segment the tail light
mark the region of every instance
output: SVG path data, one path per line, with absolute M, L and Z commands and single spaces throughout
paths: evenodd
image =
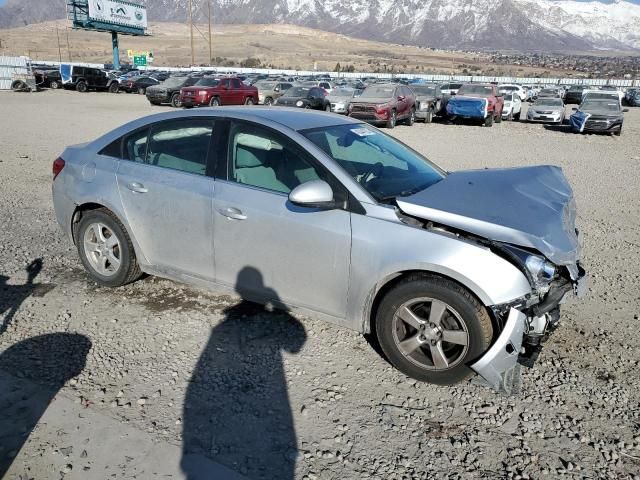
M 53 163 L 52 170 L 53 174 L 53 178 L 54 180 L 63 169 L 65 165 L 65 161 L 61 158 L 57 158 Z

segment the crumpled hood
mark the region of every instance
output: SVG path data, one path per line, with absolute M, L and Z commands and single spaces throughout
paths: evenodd
M 553 166 L 536 166 L 522 168 L 461 171 L 452 173 L 439 182 L 426 189 L 408 197 L 400 197 L 396 199 L 398 206 L 405 213 L 497 241 L 535 249 L 557 265 L 575 265 L 579 258 L 580 246 L 575 227 L 576 210 L 572 190 L 560 168 Z

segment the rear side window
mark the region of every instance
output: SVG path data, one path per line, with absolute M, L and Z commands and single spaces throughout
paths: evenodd
M 181 119 L 175 121 L 163 122 L 152 127 L 147 150 L 147 164 L 194 174 L 205 175 L 208 155 L 213 129 L 213 121 L 205 119 Z
M 146 158 L 148 132 L 147 128 L 134 132 L 126 137 L 124 140 L 124 146 L 122 154 L 123 159 L 139 163 L 144 163 Z
M 238 89 L 236 88 L 241 88 L 241 84 L 240 80 L 236 79 L 232 79 L 232 87 Z
M 121 148 L 122 146 L 122 138 L 119 138 L 108 145 L 102 149 L 99 153 L 99 155 L 110 156 L 110 157 L 121 158 L 122 152 Z

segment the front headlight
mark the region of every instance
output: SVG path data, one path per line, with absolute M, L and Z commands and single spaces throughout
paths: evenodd
M 556 269 L 555 265 L 543 258 L 538 256 L 530 255 L 525 262 L 526 269 L 531 273 L 531 275 L 536 282 L 544 284 L 548 283 L 552 280 L 556 273 Z

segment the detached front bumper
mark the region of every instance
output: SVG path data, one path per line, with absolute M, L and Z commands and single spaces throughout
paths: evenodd
M 542 342 L 548 337 L 559 322 L 559 306 L 566 301 L 567 297 L 574 295 L 579 298 L 583 297 L 586 292 L 588 277 L 583 269 L 579 268 L 580 275 L 576 280 L 552 288 L 540 302 L 530 306 L 526 301 L 506 307 L 495 307 L 493 311 L 500 310 L 507 311 L 502 316 L 506 318 L 502 331 L 494 343 L 484 355 L 470 367 L 480 376 L 487 385 L 496 390 L 508 394 L 516 393 L 519 383 L 519 371 L 520 365 L 532 367 L 542 347 Z

